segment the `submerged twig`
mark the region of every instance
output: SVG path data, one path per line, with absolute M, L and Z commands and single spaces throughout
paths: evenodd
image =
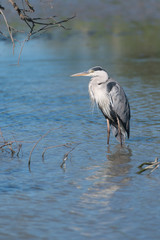
M 65 143 L 67 144 L 63 144 L 52 146 L 46 147 L 43 152 L 42 155 L 42 159 L 44 162 L 44 155 L 47 150 L 59 147 L 64 147 L 62 146 L 67 147 L 71 147 L 69 146 L 73 143 Z
M 18 146 L 17 157 L 19 157 L 19 154 L 22 147 L 22 144 L 18 144 Z
M 16 152 L 13 148 L 13 144 L 16 144 L 18 149 L 17 155 L 18 153 L 17 157 L 18 156 L 21 149 L 20 145 L 23 145 L 17 142 L 19 141 L 13 140 L 14 141 L 9 141 L 5 140 L 5 139 L 1 130 L 0 128 L 0 135 L 3 141 L 2 143 L 4 144 L 0 145 L 0 149 L 2 149 L 3 150 L 6 146 L 11 152 L 12 157 Z
M 28 167 L 30 172 L 31 159 L 32 155 L 32 154 L 34 150 L 40 141 L 50 133 L 52 131 L 60 128 L 63 126 L 59 126 L 61 127 L 51 129 L 48 131 L 43 135 L 35 142 L 31 141 L 17 141 L 13 135 L 14 140 L 10 141 L 6 141 L 0 128 L 0 135 L 2 139 L 2 141 L 0 141 L 0 150 L 4 150 L 3 149 L 7 150 L 6 147 L 10 150 L 12 157 L 16 152 L 17 157 L 19 157 L 19 154 L 22 148 L 22 143 L 34 143 L 34 144 L 30 152 L 28 162 Z M 64 154 L 63 161 L 61 165 L 59 166 L 62 168 L 64 168 L 64 166 L 70 154 L 80 143 L 70 142 L 72 143 L 68 143 L 51 146 L 44 148 L 43 152 L 42 153 L 42 159 L 44 162 L 44 156 L 47 150 L 60 147 L 65 147 L 70 148 L 70 150 Z M 17 146 L 17 150 L 16 151 L 12 148 L 16 145 Z
M 151 173 L 159 167 L 160 163 L 158 160 L 158 157 L 156 157 L 154 162 L 145 162 L 138 166 L 138 167 L 140 170 L 136 173 L 140 174 L 147 170 L 150 170 L 150 174 Z M 143 166 L 148 165 L 145 167 Z
M 56 129 L 59 129 L 60 127 L 59 128 L 55 128 L 51 129 L 46 133 L 40 137 L 36 143 L 34 145 L 31 151 L 30 152 L 28 163 L 29 170 L 30 170 L 31 158 L 33 152 L 38 143 L 52 131 Z
M 12 141 L 8 142 L 4 142 L 4 144 L 0 146 L 0 150 L 1 149 L 7 146 L 11 146 L 14 142 L 15 141 Z
M 65 163 L 68 158 L 69 154 L 81 143 L 75 143 L 77 144 L 74 143 L 66 143 L 64 144 L 57 145 L 53 146 L 50 146 L 45 148 L 42 154 L 42 159 L 44 162 L 44 156 L 45 152 L 49 149 L 57 148 L 58 147 L 64 147 L 71 148 L 67 153 L 64 154 L 63 161 L 61 165 L 60 166 L 62 169 Z M 74 144 L 75 144 L 74 148 L 73 146 L 72 148 L 70 147 Z
M 66 153 L 64 155 L 62 165 L 61 163 L 60 167 L 63 168 L 65 163 L 66 163 L 66 159 L 67 161 L 69 154 L 81 143 L 77 143 L 73 148 Z

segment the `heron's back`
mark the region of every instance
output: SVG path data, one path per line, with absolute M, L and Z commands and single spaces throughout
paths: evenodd
M 109 80 L 106 85 L 108 94 L 110 95 L 111 104 L 110 105 L 111 116 L 114 118 L 114 122 L 118 121 L 115 118 L 119 117 L 118 118 L 120 121 L 122 128 L 124 128 L 124 131 L 126 131 L 129 139 L 130 129 L 130 107 L 128 99 L 123 89 L 119 84 L 118 82 L 113 79 L 109 79 Z

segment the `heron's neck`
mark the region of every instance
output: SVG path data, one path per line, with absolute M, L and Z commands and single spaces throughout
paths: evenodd
M 95 103 L 100 104 L 103 99 L 105 99 L 106 93 L 106 87 L 104 86 L 108 80 L 109 79 L 108 74 L 107 74 L 102 77 L 98 76 L 94 76 L 89 83 L 89 93 L 92 103 L 97 102 Z

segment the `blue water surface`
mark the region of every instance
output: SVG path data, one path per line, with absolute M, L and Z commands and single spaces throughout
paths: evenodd
M 138 165 L 146 161 L 152 161 L 159 156 L 160 130 L 160 113 L 159 109 L 160 103 L 160 71 L 159 67 L 160 59 L 151 56 L 146 58 L 123 52 L 120 43 L 122 41 L 121 36 L 112 36 L 97 38 L 85 34 L 75 35 L 71 38 L 66 36 L 59 42 L 59 38 L 53 39 L 37 39 L 26 43 L 21 56 L 20 65 L 17 65 L 18 55 L 20 49 L 17 45 L 14 57 L 12 53 L 12 46 L 5 42 L 0 42 L 0 86 L 0 125 L 4 140 L 1 136 L 1 146 L 4 141 L 17 141 L 13 144 L 13 148 L 17 153 L 17 147 L 20 142 L 22 146 L 19 156 L 11 155 L 10 150 L 6 148 L 0 152 L 0 239 L 85 239 L 115 239 L 119 240 L 130 239 L 159 239 L 160 235 L 159 225 L 160 221 L 159 213 L 160 207 L 158 199 L 160 199 L 159 182 L 160 173 L 158 169 L 150 175 L 137 175 Z M 108 71 L 109 75 L 116 79 L 123 87 L 130 101 L 132 117 L 131 122 L 131 136 L 122 149 L 112 135 L 109 146 L 106 145 L 106 136 L 107 132 L 105 119 L 97 108 L 92 109 L 88 94 L 88 78 L 70 78 L 71 74 L 85 70 L 96 65 L 100 65 Z M 46 133 L 52 129 L 52 131 L 37 144 L 31 156 L 31 172 L 28 168 L 29 155 L 35 143 Z M 68 153 L 68 158 L 62 168 L 63 156 Z M 52 146 L 56 147 L 46 150 L 43 162 L 42 155 L 44 149 Z M 60 145 L 70 143 L 70 147 Z

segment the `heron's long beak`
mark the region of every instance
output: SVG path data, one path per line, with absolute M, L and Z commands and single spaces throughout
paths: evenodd
M 72 77 L 83 76 L 87 76 L 88 74 L 88 72 L 80 72 L 82 73 L 77 73 L 70 76 Z

